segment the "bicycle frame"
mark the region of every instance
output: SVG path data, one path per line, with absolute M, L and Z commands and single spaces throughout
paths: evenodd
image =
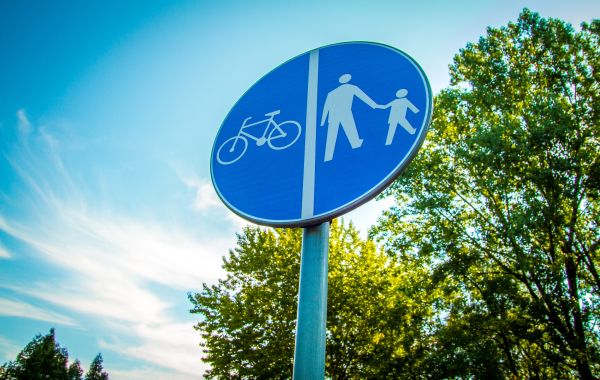
M 274 120 L 275 116 L 281 112 L 279 111 L 274 111 L 270 113 L 264 115 L 269 116 L 268 118 L 248 124 L 248 121 L 253 117 L 249 117 L 244 120 L 237 135 L 237 138 L 232 146 L 231 151 L 233 151 L 237 142 L 239 138 L 245 137 L 255 141 L 259 147 L 260 146 L 264 145 L 267 140 L 267 135 L 271 125 L 274 125 L 277 129 L 278 125 Z M 267 124 L 261 137 L 257 137 L 244 130 L 257 125 L 263 124 L 263 122 Z
M 238 134 L 239 135 L 243 134 L 245 136 L 252 139 L 257 142 L 262 139 L 264 139 L 268 131 L 271 124 L 275 124 L 273 114 L 271 117 L 263 120 L 257 121 L 253 123 L 247 124 L 251 117 L 246 118 L 243 123 Z M 249 133 L 244 131 L 246 129 L 258 125 L 262 124 L 267 123 L 266 127 L 261 137 L 257 137 Z

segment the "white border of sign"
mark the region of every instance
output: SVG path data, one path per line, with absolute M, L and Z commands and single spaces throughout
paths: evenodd
M 273 220 L 258 218 L 254 216 L 244 213 L 228 202 L 226 198 L 220 192 L 214 177 L 213 167 L 212 163 L 217 147 L 215 138 L 211 155 L 211 178 L 215 189 L 219 197 L 229 209 L 239 216 L 251 222 L 262 225 L 274 227 L 305 227 L 319 224 L 331 220 L 352 210 L 373 199 L 393 182 L 406 168 L 414 158 L 425 139 L 430 125 L 433 112 L 433 96 L 429 82 L 422 68 L 414 59 L 404 52 L 396 48 L 380 43 L 364 41 L 351 41 L 327 45 L 301 54 L 287 61 L 273 69 L 271 72 L 293 60 L 306 54 L 310 54 L 321 49 L 339 45 L 354 44 L 368 44 L 375 45 L 392 50 L 406 58 L 416 69 L 426 87 L 428 97 L 427 102 L 426 116 L 423 123 L 419 129 L 419 135 L 408 152 L 395 168 L 383 179 L 368 191 L 352 201 L 329 212 L 317 215 L 306 216 L 302 216 L 298 219 L 290 220 Z M 271 73 L 269 72 L 262 77 L 239 98 L 238 102 L 258 83 Z M 229 116 L 229 112 L 224 120 L 225 121 Z M 235 109 L 237 102 L 231 109 Z

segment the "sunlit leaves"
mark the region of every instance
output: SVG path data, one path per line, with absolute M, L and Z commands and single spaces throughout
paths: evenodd
M 428 271 L 418 262 L 400 264 L 376 248 L 372 242 L 361 239 L 354 228 L 334 221 L 331 227 L 329 258 L 329 281 L 326 372 L 333 379 L 381 377 L 410 370 L 428 344 L 422 337 L 432 330 L 430 323 L 433 313 L 431 298 L 436 292 L 430 292 Z M 238 245 L 223 263 L 228 275 L 213 286 L 204 285 L 203 291 L 189 296 L 195 308 L 191 312 L 201 315 L 201 319 L 197 326 L 204 340 L 205 361 L 213 367 L 205 374 L 208 378 L 287 378 L 291 377 L 295 327 L 301 235 L 299 230 L 248 228 L 238 238 Z
M 447 318 L 438 331 L 440 342 L 447 336 L 465 340 L 463 345 L 442 345 L 443 350 L 469 352 L 477 340 L 488 339 L 498 346 L 486 346 L 498 361 L 499 371 L 521 377 L 537 371 L 543 377 L 579 376 L 589 378 L 600 370 L 598 355 L 598 296 L 600 289 L 597 273 L 600 236 L 598 231 L 599 113 L 599 22 L 595 20 L 578 32 L 561 20 L 545 19 L 525 9 L 517 22 L 498 29 L 491 28 L 477 43 L 470 43 L 458 53 L 451 67 L 451 86 L 436 96 L 432 126 L 427 142 L 409 169 L 386 193 L 397 198 L 397 206 L 388 211 L 371 234 L 382 242 L 392 257 L 402 257 L 409 253 L 433 264 L 434 277 L 446 296 L 438 305 Z M 466 319 L 471 327 L 475 322 L 486 321 L 487 328 L 455 337 L 456 326 L 464 325 Z M 474 357 L 465 357 L 462 375 L 483 376 Z M 440 364 L 440 376 L 456 376 L 459 372 Z M 497 323 L 498 318 L 515 323 Z

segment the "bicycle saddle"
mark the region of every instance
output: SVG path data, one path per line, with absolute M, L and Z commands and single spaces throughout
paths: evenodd
M 277 111 L 273 111 L 265 114 L 265 116 L 269 117 L 278 115 L 279 113 L 280 115 L 281 110 L 275 110 Z

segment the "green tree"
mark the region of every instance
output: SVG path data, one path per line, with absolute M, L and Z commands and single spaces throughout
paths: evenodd
M 103 360 L 102 356 L 99 352 L 93 360 L 87 373 L 86 372 L 85 380 L 109 380 L 109 375 L 103 369 Z
M 77 359 L 68 367 L 67 372 L 67 376 L 69 380 L 82 380 L 83 372 L 80 361 Z
M 461 50 L 450 67 L 451 85 L 436 97 L 432 126 L 423 148 L 408 170 L 385 194 L 396 197 L 397 205 L 387 212 L 371 234 L 384 244 L 389 255 L 410 252 L 433 264 L 431 268 L 436 287 L 445 296 L 436 301 L 436 313 L 443 318 L 435 330 L 435 340 L 422 364 L 435 377 L 492 377 L 494 372 L 496 377 L 573 378 L 591 379 L 600 375 L 599 330 L 600 277 L 598 273 L 600 234 L 598 227 L 600 205 L 598 201 L 600 186 L 599 132 L 600 22 L 595 20 L 576 31 L 563 21 L 542 18 L 537 14 L 524 9 L 516 23 L 500 28 L 489 28 L 485 37 Z
M 48 334 L 43 336 L 40 334 L 36 335 L 33 339 L 18 355 L 15 361 L 9 362 L 0 367 L 0 380 L 35 380 L 39 379 L 50 380 L 82 380 L 83 371 L 81 368 L 80 361 L 76 359 L 72 364 L 68 365 L 68 353 L 66 348 L 62 348 L 56 340 L 55 335 L 55 330 L 52 328 Z M 108 375 L 102 371 L 102 358 L 99 353 L 91 366 L 86 379 L 95 379 L 108 380 Z M 102 374 L 101 378 L 96 375 L 90 376 L 90 374 Z
M 421 261 L 393 261 L 370 241 L 361 240 L 353 228 L 337 227 L 334 222 L 330 240 L 329 279 L 327 360 L 326 364 L 329 377 L 336 379 L 397 378 L 413 372 L 418 365 L 428 344 L 434 309 L 432 300 L 438 293 L 432 288 L 427 266 Z
M 268 378 L 285 378 L 291 374 L 294 339 L 295 300 L 297 289 L 297 275 L 299 268 L 297 256 L 300 250 L 300 235 L 294 230 L 266 230 L 258 228 L 245 228 L 242 235 L 238 235 L 237 246 L 224 261 L 223 267 L 228 274 L 215 285 L 203 285 L 202 291 L 189 297 L 194 306 L 191 312 L 201 315 L 201 319 L 196 328 L 202 335 L 205 356 L 203 360 L 212 366 L 205 374 L 205 378 L 218 378 L 227 379 L 255 377 Z
M 191 312 L 202 316 L 196 327 L 202 334 L 205 361 L 211 365 L 205 376 L 209 378 L 289 378 L 292 372 L 301 239 L 301 230 L 248 227 L 238 237 L 237 247 L 230 252 L 223 266 L 228 274 L 215 285 L 203 285 L 203 290 L 189 297 L 194 306 Z M 329 270 L 329 294 L 328 298 L 326 372 L 331 379 L 364 378 L 382 378 L 409 366 L 421 347 L 414 338 L 426 329 L 424 323 L 432 313 L 426 299 L 423 279 L 427 277 L 423 270 L 408 273 L 394 264 L 370 242 L 360 239 L 354 227 L 333 221 L 330 231 Z
M 38 334 L 18 355 L 15 361 L 7 363 L 3 366 L 4 370 L 3 379 L 11 380 L 38 379 L 54 379 L 67 380 L 72 379 L 68 366 L 68 353 L 65 348 L 61 348 L 55 339 L 55 332 L 52 328 L 48 334 L 43 336 Z M 80 379 L 75 376 L 74 379 Z

